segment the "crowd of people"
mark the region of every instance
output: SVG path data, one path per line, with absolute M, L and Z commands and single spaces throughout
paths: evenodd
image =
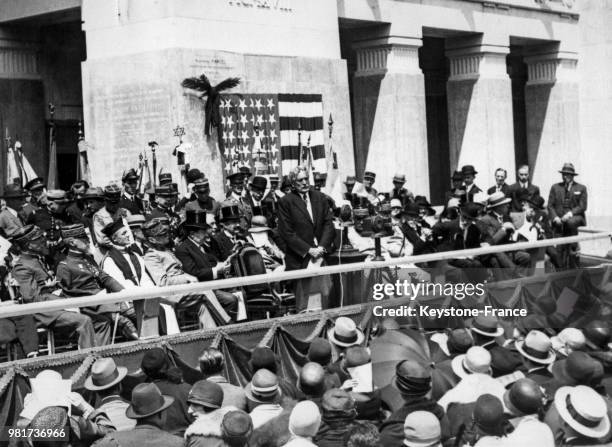
M 540 309 L 529 319 L 510 324 L 492 317 L 479 316 L 460 327 L 426 331 L 395 320 L 381 320 L 367 335 L 348 317 L 338 317 L 323 338 L 311 339 L 295 377 L 291 368 L 282 367 L 286 359 L 265 345 L 251 350 L 247 386 L 228 382 L 234 363 L 215 347 L 205 347 L 198 360 L 197 374 L 185 372 L 164 348 L 147 349 L 141 359 L 139 370 L 130 372 L 110 358 L 99 358 L 93 363 L 81 393 L 70 390 L 70 382 L 53 370 L 44 370 L 31 380 L 31 393 L 25 397 L 14 427 L 56 434 L 55 444 L 41 438 L 30 440 L 32 447 L 92 445 L 99 447 L 158 446 L 221 447 L 296 446 L 344 447 L 537 446 L 541 447 L 605 444 L 611 442 L 612 386 L 612 339 L 609 322 L 592 320 L 582 328 L 546 329 L 550 298 L 542 298 L 536 303 Z M 377 350 L 390 340 L 404 337 L 417 345 L 421 339 L 427 344 L 433 363 L 416 356 L 396 359 L 393 375 Z M 14 437 L 15 446 L 25 439 Z
M 179 198 L 178 187 L 169 173 L 160 172 L 158 185 L 147 195 L 139 194 L 140 178 L 134 168 L 124 172 L 121 186 L 113 182 L 101 189 L 78 180 L 69 191 L 46 188 L 42 178 L 33 179 L 22 188 L 17 184 L 6 185 L 0 215 L 0 229 L 12 245 L 5 255 L 3 293 L 14 302 L 27 303 L 121 291 L 139 287 L 185 284 L 243 275 L 298 269 L 321 265 L 347 241 L 365 255 L 374 256 L 377 238 L 381 243 L 381 256 L 386 258 L 479 247 L 577 234 L 577 228 L 585 223 L 587 188 L 574 180 L 578 174 L 569 162 L 561 168 L 562 182 L 552 186 L 546 208 L 538 187 L 531 183 L 528 166 L 519 167 L 517 183 L 506 185 L 506 170 L 496 170 L 496 184 L 484 193 L 475 183 L 477 171 L 469 165 L 454 173 L 446 204 L 438 216 L 426 198 L 408 191 L 404 174 L 394 175 L 392 191 L 380 194 L 374 187 L 376 173 L 366 171 L 357 191 L 355 177 L 346 178 L 343 200 L 335 200 L 325 193 L 326 174 L 312 173 L 300 165 L 280 181 L 279 177 L 252 176 L 247 167 L 228 176 L 228 193 L 221 201 L 211 197 L 208 178 L 196 168 L 187 171 L 188 196 Z M 0 341 L 19 339 L 25 356 L 37 356 L 38 344 L 35 327 L 64 329 L 77 335 L 79 348 L 106 345 L 119 334 L 129 341 L 140 338 L 143 316 L 159 317 L 162 334 L 177 332 L 181 315 L 194 308 L 202 325 L 231 323 L 243 318 L 241 297 L 232 290 L 219 291 L 168 297 L 163 300 L 84 307 L 79 312 L 64 310 L 0 320 Z M 493 274 L 498 280 L 523 274 L 540 259 L 538 251 L 509 250 L 489 255 L 452 259 L 435 263 L 448 281 L 483 281 Z M 578 264 L 578 251 L 576 243 L 562 253 L 556 247 L 547 247 L 546 258 L 555 269 Z M 296 292 L 296 312 L 309 309 L 308 290 L 297 293 L 297 282 L 275 284 L 279 292 Z M 256 250 L 261 260 L 260 267 L 245 271 L 238 260 L 245 246 Z M 324 298 L 318 306 L 325 308 L 328 302 Z M 395 277 L 404 274 L 398 267 Z

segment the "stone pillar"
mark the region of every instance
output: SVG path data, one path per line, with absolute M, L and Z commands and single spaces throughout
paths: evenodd
M 353 83 L 354 132 L 357 176 L 361 176 L 366 169 L 377 173 L 375 188 L 381 191 L 390 191 L 393 187 L 392 178 L 395 173 L 404 173 L 407 177 L 406 187 L 414 193 L 429 196 L 429 182 L 424 77 L 419 67 L 418 50 L 422 43 L 421 38 L 391 37 L 360 41 L 356 46 L 357 66 Z
M 575 53 L 555 51 L 528 55 L 524 57 L 528 68 L 528 78 L 525 90 L 527 125 L 527 142 L 528 158 L 532 173 L 533 182 L 540 186 L 542 195 L 547 199 L 551 184 L 562 181 L 558 171 L 565 162 L 573 162 L 578 172 L 584 174 L 580 168 L 579 97 L 579 90 L 576 71 L 577 57 Z
M 509 52 L 508 46 L 484 44 L 481 37 L 463 39 L 447 39 L 446 54 L 450 61 L 450 75 L 447 85 L 451 171 L 467 164 L 474 165 L 478 173 L 475 182 L 484 191 L 494 184 L 494 171 L 499 167 L 506 168 L 510 182 L 515 176 L 515 166 L 511 81 L 506 70 L 506 56 Z

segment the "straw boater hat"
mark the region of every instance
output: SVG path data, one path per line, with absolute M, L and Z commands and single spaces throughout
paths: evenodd
M 491 354 L 484 348 L 480 346 L 475 346 L 468 349 L 467 353 L 459 355 L 452 359 L 451 364 L 452 370 L 458 377 L 463 378 L 475 373 L 491 375 Z
M 327 335 L 331 343 L 341 347 L 348 347 L 361 344 L 365 339 L 363 332 L 358 328 L 353 320 L 347 317 L 340 317 L 336 319 L 333 328 L 329 329 Z
M 257 233 L 271 231 L 271 230 L 272 229 L 267 226 L 267 220 L 265 216 L 253 216 L 252 220 L 251 221 L 251 226 L 248 230 L 248 232 L 253 233 Z
M 87 390 L 94 391 L 105 390 L 121 382 L 127 374 L 128 370 L 124 367 L 117 367 L 113 359 L 111 358 L 100 358 L 92 365 L 91 374 L 86 380 L 84 386 Z
M 511 202 L 511 199 L 505 196 L 504 192 L 499 191 L 492 194 L 488 197 L 487 202 L 487 207 L 488 209 L 492 209 L 498 206 Z
M 556 357 L 555 353 L 552 349 L 552 343 L 549 337 L 541 331 L 535 330 L 531 330 L 527 335 L 524 340 L 517 340 L 515 343 L 516 348 L 521 355 L 535 363 L 546 365 L 553 363 Z
M 604 399 L 594 390 L 588 386 L 580 385 L 575 387 L 568 386 L 559 388 L 556 393 L 554 399 L 554 403 L 560 417 L 575 431 L 584 436 L 591 438 L 600 438 L 606 436 L 610 430 L 610 420 L 607 414 L 607 408 Z

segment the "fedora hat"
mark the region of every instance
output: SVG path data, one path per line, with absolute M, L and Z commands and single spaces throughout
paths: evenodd
M 402 214 L 409 217 L 418 217 L 420 214 L 420 208 L 418 204 L 413 202 L 410 202 L 405 205 Z
M 603 397 L 590 387 L 582 385 L 574 387 L 560 387 L 555 394 L 554 403 L 560 417 L 575 431 L 584 436 L 591 438 L 600 438 L 606 436 L 610 430 L 610 420 L 607 414 L 607 407 Z
M 601 320 L 594 320 L 586 324 L 583 330 L 586 340 L 586 345 L 593 349 L 597 350 L 606 349 L 612 338 L 612 333 L 608 324 Z
M 206 211 L 202 210 L 188 209 L 185 213 L 185 219 L 182 224 L 185 229 L 198 230 L 205 230 L 211 227 L 207 224 L 207 215 Z
M 218 409 L 222 406 L 224 395 L 223 389 L 217 383 L 206 380 L 200 380 L 193 384 L 190 390 L 187 398 L 187 402 L 193 404 L 200 405 L 207 408 L 214 409 Z
M 361 344 L 364 340 L 364 333 L 358 328 L 353 320 L 347 317 L 339 317 L 335 320 L 334 327 L 328 330 L 327 335 L 331 343 L 341 347 L 348 347 Z
M 558 380 L 567 385 L 587 384 L 591 383 L 597 372 L 597 365 L 598 361 L 593 358 L 588 354 L 582 351 L 574 351 L 568 354 L 566 359 L 561 360 L 552 364 L 551 371 L 554 377 Z
M 470 175 L 474 175 L 478 173 L 475 169 L 473 165 L 466 165 L 461 168 L 461 172 L 462 176 Z
M 433 413 L 426 411 L 420 410 L 411 412 L 406 417 L 403 426 L 404 439 L 403 444 L 408 447 L 429 447 L 439 445 L 441 438 L 441 425 L 439 419 Z
M 406 182 L 406 178 L 405 174 L 395 174 L 392 181 L 394 183 L 404 183 Z
M 466 353 L 469 348 L 472 347 L 474 342 L 470 331 L 464 328 L 459 328 L 453 330 L 449 333 L 447 342 L 447 346 L 451 354 L 457 353 L 460 354 Z
M 14 184 L 8 184 L 10 185 L 6 185 L 4 189 L 4 193 L 0 196 L 0 198 L 8 199 L 13 198 L 21 198 L 25 197 L 29 194 L 18 185 Z
M 92 391 L 105 390 L 121 382 L 127 374 L 128 370 L 124 367 L 117 367 L 113 359 L 111 358 L 100 358 L 94 362 L 91 368 L 91 375 L 85 380 L 84 387 L 88 390 Z
M 126 412 L 126 416 L 131 419 L 139 419 L 151 416 L 160 412 L 172 405 L 175 400 L 173 397 L 162 395 L 158 387 L 153 383 L 140 383 L 133 389 L 131 397 L 131 403 Z
M 499 336 L 504 333 L 504 329 L 498 324 L 498 320 L 494 317 L 489 316 L 485 315 L 478 315 L 472 322 L 470 328 L 473 332 L 477 333 L 484 336 L 494 338 Z
M 557 172 L 564 174 L 569 174 L 575 176 L 579 174 L 575 171 L 574 165 L 571 163 L 564 163 L 563 167 Z
M 533 195 L 535 196 L 528 196 L 523 200 L 526 202 L 530 204 L 534 209 L 541 210 L 545 209 L 544 204 L 546 203 L 545 202 L 544 198 L 538 195 Z
M 251 182 L 251 187 L 263 191 L 265 191 L 267 187 L 268 182 L 266 178 L 262 176 L 254 176 Z
M 477 219 L 479 215 L 481 208 L 478 204 L 472 203 L 471 202 L 466 204 L 460 208 L 461 215 L 465 218 L 472 219 Z
M 248 399 L 254 402 L 268 404 L 278 402 L 281 396 L 281 392 L 277 375 L 270 371 L 264 368 L 263 368 L 256 371 L 251 380 L 245 388 L 245 394 Z
M 511 202 L 511 199 L 505 196 L 504 192 L 499 191 L 494 193 L 489 196 L 488 197 L 486 203 L 487 203 L 487 207 L 488 209 L 492 209 L 498 206 Z
M 473 346 L 467 350 L 467 354 L 461 354 L 452 359 L 451 364 L 452 370 L 458 377 L 463 378 L 476 373 L 491 375 L 491 354 L 484 348 L 480 346 Z
M 251 221 L 251 226 L 248 230 L 248 232 L 252 233 L 256 233 L 269 231 L 272 229 L 267 226 L 267 220 L 265 216 L 253 216 L 252 220 Z
M 543 332 L 536 330 L 531 330 L 526 336 L 524 340 L 517 340 L 515 343 L 515 347 L 521 355 L 535 363 L 546 365 L 553 363 L 556 356 L 552 348 L 552 343 L 549 337 Z

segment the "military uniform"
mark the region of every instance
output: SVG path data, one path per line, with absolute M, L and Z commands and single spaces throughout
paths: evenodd
M 130 195 L 123 190 L 119 203 L 119 207 L 125 209 L 132 214 L 144 214 L 145 205 L 143 199 L 142 199 L 136 195 Z

